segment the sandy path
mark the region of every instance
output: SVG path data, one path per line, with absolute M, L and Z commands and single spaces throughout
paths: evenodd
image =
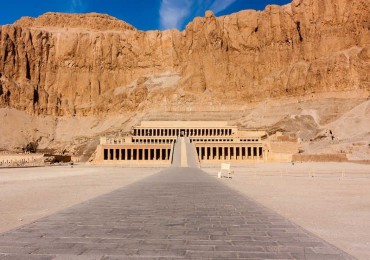
M 328 163 L 322 164 L 294 164 L 276 164 L 252 165 L 248 167 L 234 168 L 236 174 L 232 180 L 220 179 L 222 182 L 284 216 L 318 236 L 360 259 L 370 259 L 370 165 Z M 206 171 L 216 177 L 218 169 L 207 168 Z M 309 177 L 309 172 L 314 172 L 315 177 Z M 341 179 L 342 172 L 345 168 L 345 177 Z
M 28 223 L 40 218 L 51 214 L 68 207 L 128 185 L 143 178 L 160 171 L 160 168 L 145 168 L 139 169 L 112 167 L 102 167 L 74 166 L 73 168 L 69 167 L 54 167 L 38 168 L 16 169 L 0 169 L 0 233 Z

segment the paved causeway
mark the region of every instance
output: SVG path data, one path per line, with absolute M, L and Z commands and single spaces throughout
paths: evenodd
M 347 255 L 266 208 L 232 190 L 222 183 L 227 179 L 219 180 L 195 168 L 178 168 L 172 167 L 129 186 L 91 200 L 12 231 L 0 235 L 0 259 L 171 259 L 175 258 L 192 259 L 352 259 Z

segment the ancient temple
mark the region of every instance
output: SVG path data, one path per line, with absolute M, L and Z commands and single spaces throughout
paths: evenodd
M 276 156 L 269 157 L 274 153 L 271 149 L 271 143 L 272 138 L 268 136 L 266 130 L 261 130 L 241 129 L 236 126 L 231 126 L 225 121 L 143 121 L 140 125 L 134 126 L 131 131 L 123 136 L 110 136 L 101 137 L 100 144 L 97 149 L 97 154 L 94 162 L 98 164 L 118 164 L 135 166 L 156 165 L 161 165 L 166 166 L 172 164 L 175 144 L 178 142 L 179 137 L 187 137 L 196 151 L 198 159 L 201 165 L 214 164 L 222 162 L 228 162 L 236 164 L 259 163 L 275 160 Z M 289 156 L 281 157 L 282 161 L 289 160 Z

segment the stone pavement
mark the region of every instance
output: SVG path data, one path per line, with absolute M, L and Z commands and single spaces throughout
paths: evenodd
M 126 187 L 83 203 L 14 230 L 0 235 L 0 259 L 173 259 L 177 258 L 188 259 L 352 259 L 351 257 L 266 208 L 222 184 L 225 180 L 217 179 L 196 168 L 180 168 L 172 167 Z

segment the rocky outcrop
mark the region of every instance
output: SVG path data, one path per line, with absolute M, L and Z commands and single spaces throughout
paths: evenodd
M 123 21 L 121 21 L 113 17 L 107 15 L 95 13 L 83 14 L 74 14 L 52 13 L 46 13 L 36 19 L 31 17 L 23 17 L 19 20 L 14 23 L 15 26 L 20 27 L 36 27 L 49 28 L 54 27 L 71 29 L 75 28 L 80 29 L 85 29 L 103 31 L 107 31 L 111 30 L 115 31 L 130 30 L 136 30 L 133 26 Z
M 216 17 L 209 11 L 204 18 L 195 18 L 182 33 L 176 30 L 142 32 L 126 23 L 105 15 L 94 14 L 72 15 L 48 13 L 37 18 L 24 18 L 12 25 L 0 27 L 0 107 L 9 107 L 37 114 L 62 116 L 67 115 L 78 115 L 115 114 L 152 108 L 159 110 L 216 110 L 229 106 L 240 106 L 261 100 L 288 96 L 297 97 L 316 95 L 324 93 L 352 92 L 366 98 L 370 91 L 370 37 L 369 28 L 370 8 L 368 0 L 294 0 L 291 4 L 280 6 L 270 5 L 263 11 L 246 10 L 228 16 Z M 179 76 L 175 81 L 173 76 L 161 81 L 156 80 L 166 74 Z

